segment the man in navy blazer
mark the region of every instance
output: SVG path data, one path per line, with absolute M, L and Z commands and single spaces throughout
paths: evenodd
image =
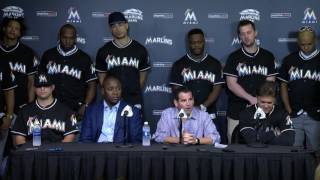
M 124 143 L 124 122 L 127 133 L 127 143 L 140 143 L 142 138 L 142 126 L 141 113 L 139 109 L 135 107 L 128 105 L 125 101 L 121 99 L 121 95 L 122 89 L 120 80 L 113 76 L 109 75 L 104 79 L 102 87 L 102 94 L 104 99 L 94 104 L 89 105 L 86 109 L 83 121 L 82 126 L 80 137 L 80 142 L 96 142 L 119 143 Z M 129 111 L 127 117 L 122 116 L 127 108 Z M 125 124 L 126 118 L 127 120 Z

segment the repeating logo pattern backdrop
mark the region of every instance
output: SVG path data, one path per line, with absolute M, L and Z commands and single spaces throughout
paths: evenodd
M 129 22 L 130 30 L 130 36 L 137 40 L 148 49 L 152 66 L 144 90 L 146 120 L 150 121 L 153 132 L 162 110 L 171 104 L 171 89 L 168 84 L 168 79 L 172 63 L 186 53 L 185 35 L 191 28 L 198 27 L 203 29 L 206 35 L 206 51 L 220 60 L 224 64 L 228 54 L 240 46 L 240 41 L 237 36 L 236 31 L 237 22 L 241 19 L 250 19 L 256 23 L 258 31 L 257 42 L 263 47 L 273 52 L 279 64 L 285 55 L 297 49 L 296 42 L 296 30 L 303 25 L 313 26 L 319 34 L 320 2 L 317 0 L 300 1 L 296 0 L 289 1 L 265 0 L 257 1 L 253 0 L 195 1 L 188 0 L 180 1 L 164 0 L 160 1 L 140 0 L 131 1 L 127 0 L 93 0 L 89 1 L 79 0 L 64 0 L 46 1 L 36 0 L 30 1 L 8 0 L 2 0 L 1 7 L 2 13 L 0 18 L 7 16 L 18 16 L 25 17 L 28 29 L 22 41 L 32 47 L 40 57 L 45 50 L 56 45 L 58 30 L 65 23 L 70 23 L 76 26 L 78 30 L 77 40 L 79 47 L 89 54 L 94 62 L 98 48 L 112 39 L 107 23 L 107 16 L 114 11 L 120 11 L 124 13 Z M 226 101 L 226 95 L 222 94 L 218 103 L 218 118 L 225 119 Z

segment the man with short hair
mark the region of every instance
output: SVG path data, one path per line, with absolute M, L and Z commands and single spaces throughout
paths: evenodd
M 52 75 L 53 81 L 55 85 L 55 89 L 54 96 L 60 101 L 65 104 L 74 111 L 79 113 L 77 114 L 80 121 L 84 113 L 86 107 L 94 100 L 96 93 L 96 76 L 93 63 L 90 58 L 88 54 L 79 49 L 76 44 L 77 33 L 76 29 L 73 25 L 69 24 L 65 24 L 60 28 L 59 37 L 60 40 L 57 46 L 48 50 L 43 54 L 41 63 L 40 65 L 41 71 L 45 72 Z
M 175 144 L 179 143 L 188 144 L 211 144 L 220 143 L 220 136 L 216 129 L 216 128 L 209 115 L 207 112 L 202 111 L 196 107 L 194 107 L 194 99 L 192 93 L 192 91 L 184 87 L 176 88 L 174 102 L 175 107 L 171 107 L 166 109 L 162 112 L 161 117 L 157 125 L 157 129 L 154 135 L 155 141 L 163 143 L 170 143 Z M 186 115 L 180 117 L 181 112 Z M 182 136 L 181 138 L 180 133 Z M 182 140 L 182 142 L 179 141 Z
M 33 86 L 34 80 L 34 75 L 37 71 L 37 67 L 39 62 L 33 50 L 29 47 L 22 43 L 20 40 L 24 33 L 26 28 L 24 24 L 24 18 L 12 18 L 6 17 L 2 20 L 1 29 L 0 57 L 0 66 L 7 67 L 3 64 L 9 64 L 10 68 L 14 75 L 18 86 L 15 90 L 15 114 L 24 106 L 28 103 L 32 102 L 35 98 Z
M 275 82 L 264 82 L 261 86 L 257 91 L 257 103 L 247 108 L 240 113 L 240 121 L 239 119 L 240 132 L 246 143 L 249 144 L 259 143 L 266 144 L 281 145 L 292 146 L 294 141 L 294 130 L 292 126 L 292 122 L 289 115 L 283 109 L 276 105 L 276 97 Z
M 275 81 L 276 71 L 275 59 L 272 53 L 258 46 L 256 42 L 257 32 L 254 23 L 248 20 L 241 20 L 238 25 L 238 35 L 241 41 L 242 47 L 230 54 L 227 60 L 226 64 L 224 68 L 224 73 L 227 85 L 229 90 L 228 105 L 227 115 L 228 123 L 228 135 L 229 143 L 231 143 L 231 138 L 234 128 L 238 125 L 239 121 L 239 115 L 242 110 L 244 110 L 247 106 L 252 105 L 257 103 L 256 90 L 264 81 Z
M 188 53 L 173 64 L 171 72 L 170 84 L 172 85 L 174 90 L 182 86 L 188 87 L 192 91 L 193 97 L 194 95 L 195 106 L 199 106 L 202 110 L 207 111 L 210 115 L 210 116 L 214 121 L 216 118 L 216 100 L 217 100 L 222 88 L 222 84 L 225 83 L 222 77 L 222 72 L 221 63 L 215 58 L 205 52 L 205 37 L 203 31 L 200 29 L 196 28 L 189 31 L 187 36 L 188 40 Z
M 54 91 L 55 87 L 52 81 L 51 77 L 44 73 L 36 74 L 35 81 L 35 90 L 36 98 L 35 102 L 29 104 L 22 109 L 19 113 L 11 132 L 15 136 L 14 140 L 16 145 L 20 145 L 32 140 L 34 127 L 37 124 L 39 124 L 41 128 L 41 140 L 44 142 L 71 142 L 75 139 L 75 134 L 79 131 L 77 127 L 77 122 L 75 114 L 65 105 L 60 102 L 53 96 L 52 92 Z
M 144 86 L 145 81 L 147 76 L 147 72 L 150 68 L 149 56 L 147 51 L 145 47 L 136 41 L 129 37 L 128 33 L 129 27 L 128 23 L 123 13 L 119 12 L 114 12 L 109 15 L 108 20 L 109 25 L 113 37 L 112 41 L 108 42 L 102 47 L 98 51 L 96 58 L 96 71 L 98 72 L 98 76 L 101 87 L 104 79 L 108 75 L 112 75 L 117 77 L 121 81 L 123 92 L 122 96 L 124 100 L 133 105 L 141 109 L 142 102 L 142 94 L 141 90 Z
M 102 89 L 101 91 L 104 99 L 94 104 L 90 104 L 86 110 L 82 125 L 82 128 L 80 136 L 80 141 L 83 142 L 114 143 L 141 143 L 142 135 L 142 126 L 141 113 L 140 109 L 130 105 L 125 101 L 121 98 L 122 90 L 122 86 L 120 80 L 114 76 L 110 75 L 104 78 L 102 85 Z
M 298 45 L 300 50 L 290 54 L 284 58 L 282 65 L 280 69 L 278 78 L 281 82 L 280 88 L 281 96 L 285 108 L 290 115 L 292 119 L 295 130 L 295 146 L 304 146 L 304 144 L 316 150 L 318 150 L 320 146 L 320 98 L 319 94 L 320 90 L 320 55 L 319 51 L 316 47 L 316 39 L 317 37 L 314 29 L 305 25 L 298 31 Z

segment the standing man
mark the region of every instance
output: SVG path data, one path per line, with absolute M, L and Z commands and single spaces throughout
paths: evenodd
M 66 106 L 53 97 L 52 91 L 56 88 L 51 79 L 51 77 L 45 74 L 41 73 L 36 75 L 35 82 L 35 93 L 37 97 L 35 102 L 29 104 L 22 109 L 19 113 L 11 133 L 15 135 L 14 141 L 16 145 L 20 145 L 32 140 L 34 127 L 36 124 L 40 124 L 41 130 L 41 138 L 43 142 L 71 142 L 75 139 L 75 134 L 79 131 L 77 127 L 77 123 L 75 114 Z
M 59 44 L 55 47 L 46 51 L 43 55 L 42 60 L 40 66 L 41 71 L 48 73 L 50 75 L 52 75 L 55 86 L 54 96 L 60 101 L 65 104 L 74 111 L 78 113 L 78 117 L 80 121 L 84 113 L 86 107 L 94 100 L 96 93 L 96 77 L 93 63 L 88 55 L 77 47 L 76 42 L 76 38 L 77 34 L 76 30 L 74 26 L 70 24 L 65 24 L 60 28 L 59 37 Z
M 207 111 L 210 115 L 211 119 L 216 120 L 216 101 L 221 91 L 222 86 L 225 82 L 222 78 L 222 70 L 220 62 L 215 58 L 205 52 L 205 37 L 203 31 L 196 28 L 189 31 L 187 36 L 188 40 L 188 53 L 175 62 L 172 68 L 171 73 L 170 83 L 175 91 L 179 87 L 184 86 L 191 90 L 194 97 L 195 106 L 199 106 L 202 110 Z M 220 123 L 215 122 L 216 125 Z M 218 127 L 219 130 L 222 127 Z
M 132 39 L 128 36 L 128 30 L 129 28 L 128 23 L 124 16 L 121 12 L 114 12 L 109 15 L 108 21 L 111 31 L 113 38 L 113 40 L 107 43 L 102 47 L 98 51 L 96 59 L 96 70 L 98 74 L 100 85 L 102 85 L 104 79 L 108 74 L 113 75 L 120 79 L 122 85 L 123 93 L 123 97 L 128 103 L 140 108 L 142 104 L 142 94 L 141 90 L 144 86 L 145 81 L 147 76 L 147 71 L 151 68 L 149 63 L 149 57 L 146 48 L 136 41 Z
M 275 65 L 275 59 L 272 53 L 258 46 L 256 42 L 257 32 L 254 23 L 248 20 L 241 20 L 238 25 L 237 29 L 238 31 L 238 35 L 241 41 L 242 47 L 234 52 L 228 57 L 224 71 L 228 88 L 230 91 L 228 101 L 228 109 L 227 113 L 228 127 L 228 139 L 230 144 L 233 130 L 239 123 L 239 113 L 247 107 L 247 106 L 252 105 L 257 103 L 256 90 L 261 84 L 267 80 L 270 81 L 275 81 L 275 77 L 277 73 Z
M 142 136 L 142 130 L 141 111 L 137 108 L 129 105 L 121 98 L 122 88 L 120 80 L 115 77 L 109 74 L 103 81 L 102 88 L 102 94 L 104 99 L 94 104 L 91 104 L 86 111 L 83 122 L 82 127 L 80 138 L 80 142 L 89 142 L 120 143 L 125 141 L 125 135 L 128 135 L 126 139 L 128 143 L 140 143 Z M 128 115 L 124 115 L 126 110 Z M 125 128 L 127 133 L 125 134 Z
M 28 103 L 32 102 L 35 99 L 33 81 L 34 83 L 34 75 L 37 71 L 37 67 L 39 63 L 32 49 L 20 42 L 20 39 L 23 35 L 26 28 L 24 24 L 23 18 L 19 18 L 13 19 L 5 17 L 2 22 L 1 31 L 0 56 L 0 66 L 7 66 L 3 64 L 9 64 L 10 67 L 15 76 L 18 87 L 15 90 L 15 114 L 24 106 Z
M 294 129 L 295 127 L 295 146 L 304 146 L 305 142 L 308 147 L 314 148 L 313 149 L 318 151 L 320 144 L 320 94 L 319 96 L 320 88 L 320 54 L 318 49 L 316 49 L 316 39 L 317 37 L 315 31 L 310 27 L 306 26 L 301 28 L 298 33 L 298 45 L 300 50 L 289 55 L 284 59 L 280 69 L 278 78 L 281 82 L 280 90 L 283 103 L 285 108 L 292 118 Z
M 11 121 L 13 117 L 14 109 L 14 99 L 15 101 L 14 93 L 15 89 L 17 86 L 15 80 L 15 78 L 8 64 L 4 64 L 4 66 L 0 66 L 0 88 L 4 95 L 5 104 L 1 104 L 0 107 L 0 129 L 3 130 L 9 129 L 10 125 L 11 125 Z
M 6 150 L 10 148 L 10 146 L 11 142 L 7 141 L 9 129 L 12 123 L 14 110 L 14 91 L 17 86 L 15 82 L 15 79 L 13 74 L 8 64 L 3 64 L 5 65 L 0 66 L 0 90 L 3 92 L 4 96 L 4 103 L 0 105 L 0 164 L 2 164 L 3 158 L 6 154 Z
M 194 99 L 191 91 L 185 87 L 181 87 L 176 89 L 174 93 L 174 103 L 175 107 L 171 107 L 166 109 L 162 112 L 161 117 L 157 125 L 157 129 L 154 135 L 155 141 L 163 143 L 171 143 L 176 144 L 180 142 L 180 133 L 182 136 L 181 140 L 182 140 L 184 144 L 211 144 L 220 143 L 220 136 L 217 130 L 208 113 L 200 110 L 200 109 L 194 106 Z M 182 112 L 186 113 L 184 117 L 179 116 Z

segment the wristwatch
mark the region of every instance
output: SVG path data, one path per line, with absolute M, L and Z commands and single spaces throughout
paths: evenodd
M 200 139 L 198 138 L 196 138 L 196 145 L 199 145 L 200 143 Z
M 9 118 L 11 121 L 13 118 L 13 114 L 6 114 L 5 117 Z

